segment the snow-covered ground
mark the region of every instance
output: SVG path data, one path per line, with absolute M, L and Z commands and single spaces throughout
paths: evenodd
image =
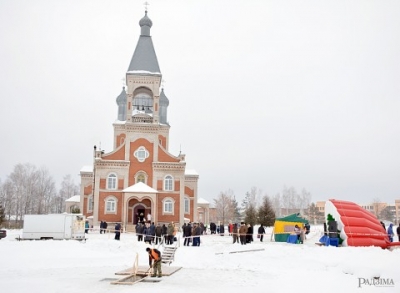
M 134 234 L 121 234 L 121 241 L 114 240 L 112 234 L 89 233 L 87 242 L 69 241 L 18 241 L 14 238 L 21 234 L 21 230 L 8 230 L 8 236 L 0 241 L 0 292 L 36 293 L 74 292 L 72 293 L 153 292 L 193 293 L 202 292 L 316 292 L 321 293 L 336 292 L 400 292 L 400 248 L 392 251 L 374 247 L 322 247 L 315 244 L 321 236 L 321 227 L 313 228 L 304 245 L 271 242 L 269 233 L 261 244 L 258 238 L 250 245 L 232 244 L 232 238 L 228 236 L 210 235 L 201 236 L 201 247 L 180 246 L 177 250 L 172 266 L 182 266 L 181 270 L 170 276 L 162 278 L 160 283 L 141 282 L 134 285 L 111 285 L 110 279 L 123 277 L 114 274 L 132 266 L 137 252 L 139 256 L 139 265 L 148 266 L 148 259 L 145 249 L 148 245 L 137 241 Z M 258 250 L 253 252 L 231 253 L 251 249 Z M 380 286 L 371 283 L 380 281 Z M 381 277 L 378 281 L 373 277 Z

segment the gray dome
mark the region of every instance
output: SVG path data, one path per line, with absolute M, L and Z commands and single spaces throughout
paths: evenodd
M 145 11 L 145 15 L 139 22 L 140 27 L 147 26 L 151 28 L 152 27 L 152 23 L 151 19 L 147 16 L 147 11 Z
M 116 101 L 118 105 L 121 104 L 122 104 L 126 103 L 127 99 L 126 94 L 125 87 L 123 87 L 121 92 L 119 96 L 117 97 Z
M 169 104 L 169 100 L 166 96 L 164 92 L 164 91 L 163 87 L 160 94 L 160 105 L 163 105 L 168 106 Z

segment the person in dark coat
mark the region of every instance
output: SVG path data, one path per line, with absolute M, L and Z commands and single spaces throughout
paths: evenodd
M 253 226 L 249 224 L 248 223 L 247 232 L 246 239 L 246 243 L 250 243 L 253 242 Z
M 152 236 L 150 227 L 150 223 L 146 223 L 144 228 L 143 230 L 144 238 L 144 242 L 147 243 L 151 244 L 151 240 Z
M 101 221 L 100 224 L 100 234 L 104 233 L 103 232 L 103 221 Z
M 398 240 L 400 243 L 400 222 L 399 225 L 396 230 L 398 236 Z
M 107 233 L 106 232 L 108 225 L 106 221 L 103 221 L 103 233 Z
M 145 214 L 141 213 L 139 215 L 139 220 L 140 222 L 144 222 L 144 215 Z
M 201 235 L 206 234 L 206 230 L 205 226 L 201 221 L 200 225 L 201 231 Z
M 237 223 L 234 223 L 233 226 L 232 230 L 233 244 L 237 242 L 238 244 L 239 242 L 239 238 L 238 227 Z
M 115 240 L 120 240 L 120 237 L 121 227 L 120 223 L 117 223 L 115 226 Z
M 161 241 L 162 233 L 162 228 L 160 224 L 161 223 L 158 223 L 155 229 L 155 242 L 156 246 L 157 244 L 163 242 Z
M 305 233 L 307 236 L 310 232 L 310 224 L 307 222 L 305 225 L 305 231 L 306 229 Z
M 216 234 L 216 224 L 212 222 L 211 224 L 210 222 L 210 230 L 211 234 Z
M 162 227 L 162 234 L 164 238 L 164 243 L 167 244 L 168 236 L 167 230 L 168 230 L 165 224 L 163 224 Z
M 380 221 L 381 224 L 384 230 L 386 231 L 386 227 L 384 223 L 385 222 Z
M 150 225 L 150 226 L 151 242 L 154 243 L 155 233 L 155 228 L 156 228 L 154 223 L 153 221 Z
M 260 240 L 260 242 L 263 242 L 263 237 L 265 233 L 265 229 L 263 225 L 261 224 L 259 228 L 258 229 L 258 233 L 257 238 L 261 239 Z
M 220 232 L 221 236 L 224 236 L 224 226 L 225 225 L 221 224 L 219 230 L 219 234 Z
M 143 224 L 139 222 L 136 226 L 136 233 L 138 242 L 144 241 L 143 240 L 143 232 L 144 228 Z
M 184 228 L 184 232 L 183 230 L 184 236 L 184 246 L 189 246 L 191 241 L 192 231 L 192 227 L 190 223 L 188 223 Z

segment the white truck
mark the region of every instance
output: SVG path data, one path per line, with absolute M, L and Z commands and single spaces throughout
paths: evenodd
M 22 234 L 22 239 L 32 240 L 51 239 L 58 239 L 56 240 L 66 239 L 85 240 L 85 217 L 80 214 L 49 214 L 45 215 L 24 215 L 24 222 Z

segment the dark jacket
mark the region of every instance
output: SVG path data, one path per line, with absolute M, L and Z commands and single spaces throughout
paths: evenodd
M 162 235 L 166 235 L 167 233 L 167 226 L 166 228 L 165 224 L 163 224 L 162 229 Z
M 192 235 L 192 228 L 190 224 L 189 224 L 185 226 L 184 231 L 184 237 L 188 237 Z
M 158 238 L 159 237 L 162 235 L 162 228 L 159 224 L 155 229 L 155 234 Z
M 121 228 L 120 222 L 119 224 L 118 222 L 115 226 L 115 228 L 116 232 L 120 232 Z
M 155 226 L 153 222 L 150 226 L 150 234 L 154 236 L 155 234 Z
M 196 226 L 193 231 L 193 235 L 196 236 L 202 235 L 201 234 L 201 230 L 200 226 Z
M 143 233 L 145 236 L 144 241 L 146 242 L 150 242 L 151 240 L 151 235 L 152 237 L 151 230 L 150 226 L 145 226 L 144 230 L 143 228 Z
M 142 224 L 138 224 L 136 228 L 136 234 L 143 234 L 144 226 Z

